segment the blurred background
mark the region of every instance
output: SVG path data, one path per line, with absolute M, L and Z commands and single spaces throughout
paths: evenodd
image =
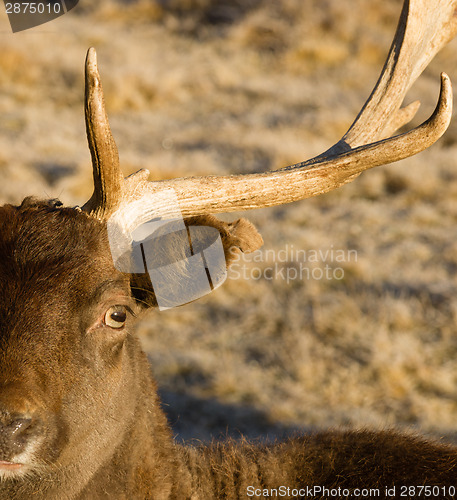
M 223 287 L 194 303 L 164 312 L 152 311 L 138 328 L 177 439 L 186 441 L 241 434 L 270 440 L 300 430 L 327 428 L 396 428 L 457 442 L 457 124 L 455 120 L 442 140 L 419 156 L 365 173 L 349 185 L 326 195 L 285 206 L 241 214 L 256 224 L 266 244 L 253 258 L 240 260 Z M 401 0 L 115 0 L 81 1 L 70 13 L 50 23 L 12 35 L 4 8 L 0 7 L 0 203 L 20 203 L 26 195 L 61 199 L 66 205 L 82 204 L 92 193 L 92 177 L 83 116 L 84 56 L 89 45 L 97 49 L 107 108 L 125 174 L 147 167 L 153 179 L 195 175 L 259 172 L 283 167 L 323 152 L 346 131 L 375 84 L 393 37 L 401 8 Z M 435 59 L 408 95 L 408 102 L 419 99 L 423 102 L 413 126 L 431 114 L 438 96 L 440 71 L 445 71 L 457 82 L 457 45 L 455 40 Z M 301 270 L 301 277 L 286 280 L 292 269 Z M 222 218 L 233 221 L 237 213 Z

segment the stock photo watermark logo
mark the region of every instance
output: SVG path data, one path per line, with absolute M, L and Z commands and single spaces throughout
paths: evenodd
M 331 247 L 327 249 L 297 249 L 291 244 L 277 250 L 257 250 L 247 255 L 236 251 L 233 255 L 229 273 L 227 272 L 225 255 L 219 230 L 210 226 L 187 226 L 181 213 L 177 196 L 172 188 L 155 193 L 148 193 L 116 210 L 108 220 L 107 225 L 109 244 L 114 266 L 121 272 L 132 274 L 148 273 L 159 309 L 165 310 L 191 302 L 209 293 L 221 285 L 226 279 L 283 280 L 288 284 L 296 280 L 343 280 L 345 272 L 344 264 L 357 262 L 357 251 Z
M 219 231 L 213 227 L 203 226 L 186 226 L 180 210 L 177 197 L 173 189 L 167 189 L 153 194 L 147 194 L 119 209 L 109 218 L 107 225 L 110 248 L 114 264 L 119 271 L 127 273 L 148 273 L 151 281 L 159 309 L 165 310 L 191 302 L 209 293 L 224 282 L 227 275 L 225 255 Z
M 17 1 L 11 1 L 3 0 L 13 33 L 29 29 L 51 21 L 67 13 L 78 4 L 79 0 L 55 0 Z
M 228 275 L 228 279 L 257 280 L 264 280 L 268 281 L 279 280 L 289 284 L 294 281 L 315 280 L 343 280 L 345 276 L 345 265 L 357 262 L 358 256 L 357 251 L 353 249 L 337 249 L 332 244 L 329 248 L 309 249 L 298 249 L 291 245 L 286 245 L 278 250 L 271 249 L 257 250 L 249 254 L 234 253 L 232 262 Z

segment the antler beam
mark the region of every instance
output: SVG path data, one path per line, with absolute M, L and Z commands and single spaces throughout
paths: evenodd
M 147 181 L 148 171 L 143 169 L 123 181 L 115 146 L 106 116 L 94 49 L 89 49 L 86 64 L 86 125 L 94 169 L 94 194 L 82 209 L 101 219 L 106 218 L 121 205 L 140 198 L 145 194 L 173 188 L 177 195 L 183 217 L 187 216 L 236 211 L 278 205 L 325 193 L 351 181 L 363 171 L 380 165 L 397 161 L 421 152 L 439 139 L 448 127 L 452 113 L 452 90 L 448 75 L 441 74 L 441 89 L 437 106 L 432 116 L 420 126 L 404 134 L 390 137 L 398 128 L 411 120 L 420 105 L 416 102 L 402 109 L 401 105 L 408 90 L 434 56 L 457 33 L 457 0 L 405 0 L 395 37 L 378 83 L 356 119 L 344 137 L 327 151 L 312 159 L 272 172 L 226 176 L 191 177 L 151 182 Z M 162 213 L 166 213 L 167 207 L 160 207 Z

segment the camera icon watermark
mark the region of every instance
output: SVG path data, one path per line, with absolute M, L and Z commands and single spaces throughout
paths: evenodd
M 3 0 L 13 33 L 29 29 L 53 20 L 65 14 L 72 9 L 78 4 L 79 0 L 49 0 L 13 1 Z
M 117 210 L 109 219 L 107 224 L 109 244 L 114 264 L 119 271 L 127 273 L 148 273 L 151 281 L 159 309 L 164 310 L 191 302 L 209 293 L 223 283 L 227 276 L 225 255 L 219 231 L 215 227 L 201 226 L 186 226 L 180 210 L 177 197 L 173 189 L 167 189 L 157 193 L 144 195 L 139 199 Z

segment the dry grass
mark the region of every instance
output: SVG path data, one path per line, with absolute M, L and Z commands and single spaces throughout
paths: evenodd
M 249 279 L 230 278 L 224 286 L 201 301 L 163 313 L 155 312 L 139 327 L 156 376 L 167 400 L 182 412 L 176 425 L 182 437 L 203 437 L 241 429 L 252 435 L 292 428 L 340 426 L 381 428 L 392 426 L 455 439 L 457 416 L 457 279 L 457 201 L 457 127 L 454 123 L 444 140 L 420 156 L 370 172 L 335 193 L 284 207 L 245 214 L 257 225 L 265 239 L 264 251 L 292 248 L 309 251 L 356 250 L 357 260 L 329 265 L 344 269 L 344 279 Z M 0 95 L 0 137 L 1 201 L 19 202 L 26 194 L 60 198 L 67 204 L 80 203 L 91 194 L 89 156 L 85 143 L 82 104 L 84 55 L 89 44 L 97 47 L 110 117 L 126 174 L 147 166 L 155 179 L 196 174 L 262 171 L 279 167 L 322 152 L 345 131 L 375 82 L 392 38 L 400 8 L 400 1 L 298 0 L 270 1 L 204 0 L 106 1 L 81 3 L 72 13 L 30 32 L 9 35 L 6 19 L 1 18 Z M 457 62 L 455 43 L 438 56 L 412 91 L 410 99 L 420 98 L 424 105 L 416 122 L 430 112 L 438 94 L 438 71 L 445 70 L 456 80 Z M 243 263 L 249 276 L 257 276 L 273 263 L 260 253 L 258 262 Z M 306 269 L 325 266 L 325 262 L 303 263 Z M 281 262 L 287 268 L 298 268 L 299 262 Z

